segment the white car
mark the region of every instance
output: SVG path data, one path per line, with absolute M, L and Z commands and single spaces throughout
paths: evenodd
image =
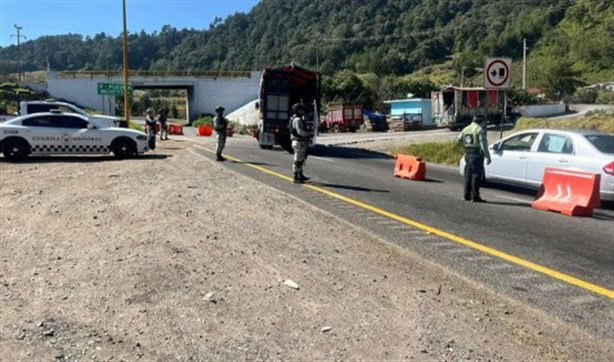
M 606 134 L 593 131 L 569 130 L 533 129 L 515 133 L 489 146 L 492 159 L 492 163 L 485 166 L 485 177 L 486 181 L 509 183 L 536 188 L 541 186 L 545 168 L 550 167 L 589 172 L 601 175 L 600 194 L 601 200 L 614 201 L 614 135 Z M 464 175 L 465 161 L 463 157 L 460 163 L 459 172 Z
M 8 160 L 19 160 L 31 155 L 36 155 L 40 156 L 62 154 L 108 154 L 112 151 L 117 158 L 124 158 L 142 154 L 148 151 L 147 137 L 145 133 L 135 130 L 123 128 L 108 127 L 98 124 L 95 120 L 79 114 L 56 112 L 40 113 L 15 118 L 0 124 L 0 151 Z
M 59 111 L 65 113 L 75 113 L 87 117 L 91 120 L 102 126 L 109 127 L 119 127 L 124 120 L 122 118 L 98 114 L 92 115 L 89 114 L 84 110 L 70 103 L 48 99 L 50 100 L 38 101 L 25 101 L 20 103 L 19 115 L 22 116 L 38 113 L 45 113 L 55 111 Z

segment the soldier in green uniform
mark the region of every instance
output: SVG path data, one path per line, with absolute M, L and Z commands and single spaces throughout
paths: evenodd
M 223 115 L 225 108 L 219 105 L 215 110 L 217 115 L 214 119 L 214 128 L 216 132 L 216 161 L 225 161 L 225 159 L 222 155 L 223 149 L 224 151 L 227 136 L 226 132 L 228 125 L 228 121 Z
M 487 136 L 483 127 L 485 119 L 482 115 L 475 115 L 472 123 L 462 130 L 458 137 L 458 142 L 463 144 L 465 151 L 465 177 L 464 200 L 476 202 L 485 202 L 480 196 L 480 187 L 482 179 L 484 175 L 484 161 L 486 158 L 487 164 L 491 164 L 491 157 L 488 149 Z
M 294 176 L 293 183 L 301 184 L 310 179 L 303 174 L 303 167 L 308 155 L 308 150 L 309 140 L 314 136 L 307 128 L 305 120 L 305 107 L 300 102 L 292 106 L 293 114 L 290 121 L 290 127 L 292 146 L 294 153 L 294 159 L 293 168 Z

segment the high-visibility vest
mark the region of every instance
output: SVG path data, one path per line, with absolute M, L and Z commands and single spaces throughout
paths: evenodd
M 461 138 L 466 149 L 480 149 L 479 135 L 482 130 L 481 126 L 473 121 L 470 125 L 463 129 Z

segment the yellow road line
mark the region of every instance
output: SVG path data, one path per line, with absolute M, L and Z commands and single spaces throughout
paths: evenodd
M 498 250 L 458 236 L 384 210 L 314 185 L 305 184 L 304 187 L 340 200 L 388 218 L 424 231 L 430 234 L 434 234 L 454 242 L 493 256 L 497 257 L 506 261 L 549 276 L 567 283 L 609 298 L 614 300 L 614 291 L 554 270 Z M 233 157 L 224 155 L 227 158 L 233 161 L 244 164 L 252 168 L 273 176 L 289 181 L 293 180 L 292 178 L 274 171 L 255 165 L 245 162 Z M 201 148 L 210 153 L 215 152 L 197 144 L 197 147 Z

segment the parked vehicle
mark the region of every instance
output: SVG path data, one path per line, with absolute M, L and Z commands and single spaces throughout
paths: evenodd
M 552 167 L 601 174 L 600 195 L 602 200 L 614 201 L 614 135 L 590 131 L 553 130 L 549 129 L 533 129 L 515 133 L 489 146 L 493 163 L 485 166 L 485 177 L 487 181 L 510 183 L 535 188 L 541 187 L 545 167 Z M 459 172 L 464 175 L 465 162 L 463 157 L 460 163 Z
M 317 126 L 319 122 L 319 116 L 321 92 L 321 82 L 319 73 L 314 72 L 295 66 L 291 65 L 273 69 L 265 69 L 262 74 L 260 90 L 259 101 L 256 106 L 260 111 L 260 119 L 258 123 L 258 141 L 260 148 L 271 149 L 275 145 L 279 145 L 288 150 L 291 148 L 290 132 L 288 126 L 291 115 L 291 108 L 293 104 L 302 102 L 308 110 L 306 116 L 310 121 L 307 126 L 317 135 Z M 310 146 L 315 145 L 316 137 L 310 142 Z
M 371 112 L 363 110 L 364 118 L 363 124 L 363 128 L 367 131 L 380 132 L 387 132 L 389 129 L 389 124 L 388 126 L 386 115 L 381 113 Z
M 432 92 L 431 96 L 432 106 L 432 114 L 433 120 L 438 127 L 446 127 L 452 130 L 459 130 L 468 125 L 476 114 L 485 114 L 489 124 L 500 124 L 501 121 L 510 122 L 514 120 L 510 115 L 504 120 L 504 110 L 506 105 L 504 92 L 496 90 L 489 90 L 482 88 L 446 87 L 440 91 Z
M 0 151 L 8 160 L 19 160 L 31 155 L 43 156 L 61 154 L 108 154 L 112 151 L 117 158 L 124 158 L 142 154 L 148 151 L 147 136 L 143 132 L 124 128 L 106 127 L 97 123 L 95 118 L 72 113 L 65 113 L 58 111 L 43 113 L 36 113 L 29 115 L 17 117 L 0 124 Z
M 327 116 L 323 123 L 326 130 L 334 132 L 355 132 L 363 123 L 363 106 L 359 104 L 339 104 L 337 105 L 330 105 L 328 111 Z
M 94 120 L 99 124 L 108 127 L 119 127 L 125 125 L 125 121 L 122 118 L 104 115 L 90 115 L 84 110 L 70 103 L 53 100 L 46 100 L 42 101 L 25 101 L 20 103 L 19 115 L 22 116 L 37 113 L 44 113 L 56 110 L 66 113 L 76 113 Z

